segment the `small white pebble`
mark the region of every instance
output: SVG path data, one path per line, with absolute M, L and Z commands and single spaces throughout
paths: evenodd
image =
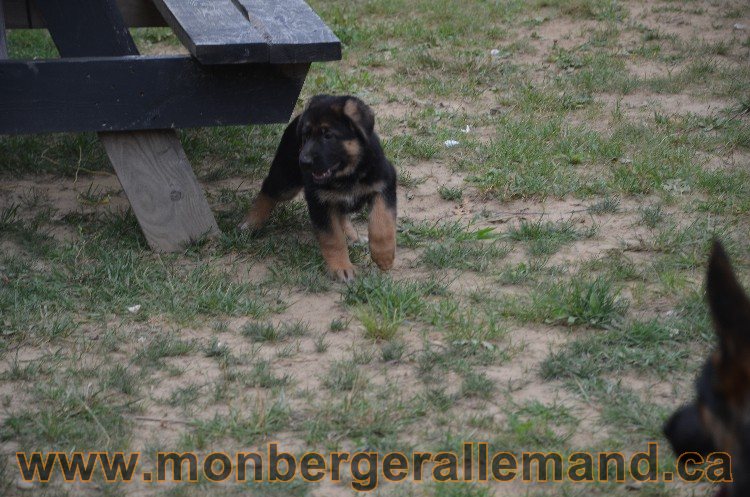
M 139 304 L 140 305 L 135 305 L 127 308 L 127 310 L 131 313 L 136 313 L 141 309 L 141 305 Z
M 35 486 L 33 482 L 24 480 L 25 479 L 19 478 L 16 482 L 16 487 L 21 490 L 31 490 L 35 488 Z
M 500 54 L 500 50 L 498 49 L 492 49 L 490 52 L 491 55 L 495 57 L 499 55 Z
M 444 143 L 445 146 L 449 148 L 451 148 L 459 145 L 461 143 L 455 140 L 446 140 Z
M 747 29 L 747 25 L 741 23 L 737 23 L 733 25 L 733 28 L 736 30 L 743 30 Z
M 468 125 L 461 131 L 464 133 L 468 134 L 471 130 L 470 126 Z

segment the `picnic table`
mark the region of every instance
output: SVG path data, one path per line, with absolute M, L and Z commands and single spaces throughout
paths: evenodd
M 151 248 L 158 251 L 176 251 L 198 238 L 218 233 L 218 226 L 174 129 L 182 128 L 288 122 L 312 62 L 341 59 L 341 44 L 334 34 L 303 0 L 0 0 L 0 134 L 29 134 L 59 132 L 97 132 Z M 5 28 L 47 28 L 62 58 L 38 61 L 8 59 Z M 128 27 L 170 26 L 191 55 L 140 56 Z

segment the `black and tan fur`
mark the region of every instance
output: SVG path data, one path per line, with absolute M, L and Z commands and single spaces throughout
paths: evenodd
M 713 248 L 707 275 L 707 296 L 719 345 L 706 362 L 696 384 L 698 397 L 695 402 L 675 412 L 665 426 L 664 431 L 676 454 L 698 453 L 703 457 L 715 452 L 728 453 L 731 457 L 734 482 L 721 487 L 718 495 L 730 497 L 750 496 L 750 302 L 735 275 L 728 258 L 718 241 Z
M 354 268 L 349 258 L 347 239 L 358 241 L 359 237 L 350 220 L 350 213 L 369 207 L 368 237 L 372 259 L 381 270 L 389 270 L 394 264 L 396 241 L 396 172 L 385 156 L 374 128 L 375 122 L 372 110 L 357 97 L 319 95 L 312 98 L 302 113 L 290 122 L 284 133 L 268 174 L 262 185 L 260 193 L 240 226 L 241 229 L 258 229 L 266 222 L 275 206 L 280 202 L 292 199 L 303 189 L 316 237 L 329 270 L 338 280 L 349 281 L 354 278 Z

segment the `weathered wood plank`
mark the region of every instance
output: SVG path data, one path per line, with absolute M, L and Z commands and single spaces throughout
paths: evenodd
M 158 27 L 167 25 L 163 18 L 150 0 L 116 0 L 125 22 L 129 27 Z M 0 3 L 4 3 L 6 8 L 6 24 L 9 29 L 40 28 L 46 27 L 46 23 L 44 18 L 34 2 L 29 3 L 27 8 L 27 0 L 0 0 Z
M 204 63 L 230 63 L 253 62 L 300 63 L 341 59 L 341 43 L 325 24 L 303 0 L 271 2 L 256 0 L 153 0 L 116 0 L 125 23 L 129 27 L 147 27 L 168 25 L 159 10 L 166 13 L 171 25 L 184 44 Z M 47 27 L 47 23 L 36 4 L 31 2 L 28 10 L 26 0 L 0 0 L 6 7 L 6 24 L 9 29 Z M 201 34 L 210 32 L 193 29 L 199 43 L 189 36 L 188 27 L 196 28 L 202 22 L 207 25 L 215 32 L 220 31 L 226 33 L 226 40 L 230 40 L 230 51 L 210 43 L 210 39 Z M 227 17 L 211 23 L 219 11 L 226 11 Z M 246 45 L 235 40 L 252 40 Z
M 264 124 L 288 121 L 300 92 L 309 64 L 284 66 L 263 64 L 204 66 L 189 56 L 159 56 L 155 57 L 119 57 L 60 59 L 32 61 L 7 60 L 0 63 L 0 134 L 20 134 L 71 131 L 115 131 L 198 127 L 243 124 Z
M 4 10 L 2 2 L 0 0 L 0 59 L 4 59 L 8 57 L 7 42 L 6 38 L 5 21 Z
M 154 0 L 155 4 L 181 41 L 197 59 L 206 64 L 217 64 L 247 62 L 269 62 L 269 49 L 267 41 L 263 34 L 254 28 L 231 0 Z
M 257 0 L 154 0 L 161 13 L 190 52 L 204 64 L 213 64 L 258 62 L 287 63 L 306 63 L 316 61 L 337 60 L 341 58 L 340 42 L 326 25 L 303 0 L 285 0 L 273 2 Z
M 174 251 L 203 236 L 220 232 L 205 197 L 185 156 L 176 133 L 172 130 L 160 131 L 100 134 L 101 139 L 150 246 L 156 251 Z M 137 55 L 138 51 L 128 31 L 115 0 L 36 0 L 47 22 L 50 33 L 62 57 L 94 55 Z M 43 109 L 48 102 L 41 98 L 35 106 Z M 61 60 L 57 64 L 71 65 L 71 60 Z M 112 52 L 102 54 L 102 45 Z M 53 78 L 47 82 L 61 81 Z M 93 105 L 100 107 L 104 101 Z M 94 81 L 101 86 L 102 80 Z
M 245 15 L 256 29 L 263 32 L 270 44 L 270 63 L 292 63 L 337 60 L 341 59 L 341 43 L 329 28 L 304 0 L 280 0 L 270 2 L 266 0 L 233 0 L 243 8 Z
M 101 133 L 100 138 L 120 181 L 127 193 L 130 203 L 149 244 L 154 250 L 172 252 L 184 249 L 186 244 L 203 236 L 217 233 L 218 229 L 201 189 L 182 147 L 172 131 L 152 131 L 148 132 L 113 133 Z

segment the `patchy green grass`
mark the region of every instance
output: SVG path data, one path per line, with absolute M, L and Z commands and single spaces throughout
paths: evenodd
M 540 220 L 534 221 L 521 221 L 518 227 L 510 230 L 507 235 L 511 240 L 527 242 L 529 256 L 542 256 L 554 254 L 563 246 L 578 240 L 590 238 L 596 234 L 596 227 L 594 226 L 584 229 L 578 229 L 572 221 L 567 221 L 556 223 Z

